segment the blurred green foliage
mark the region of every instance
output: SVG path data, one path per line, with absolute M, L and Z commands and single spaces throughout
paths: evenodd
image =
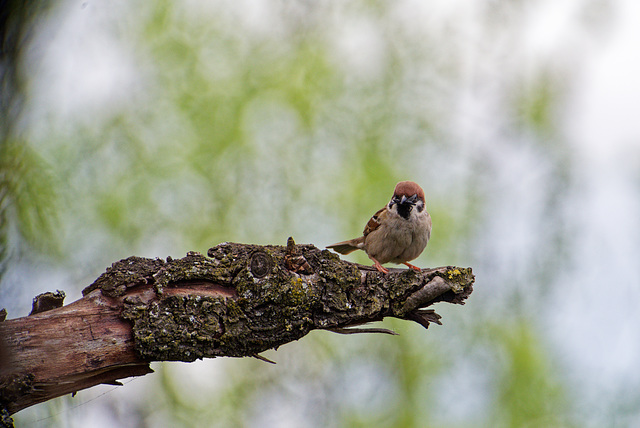
M 56 223 L 58 211 L 57 200 L 58 185 L 46 160 L 41 157 L 22 134 L 22 130 L 19 122 L 22 118 L 28 78 L 23 74 L 20 68 L 21 53 L 29 44 L 33 31 L 41 16 L 45 15 L 51 5 L 49 1 L 35 2 L 26 2 L 7 0 L 0 3 L 0 220 L 0 285 L 7 264 L 10 260 L 31 249 L 37 252 L 46 252 L 51 259 L 60 256 L 56 233 Z
M 268 3 L 269 20 L 253 22 L 250 11 L 230 4 L 193 7 L 169 0 L 128 5 L 114 13 L 88 1 L 88 12 L 107 15 L 109 35 L 131 56 L 135 71 L 126 94 L 113 105 L 57 112 L 59 100 L 49 100 L 44 120 L 35 122 L 27 108 L 19 117 L 26 124 L 20 145 L 14 133 L 0 145 L 0 233 L 5 254 L 10 231 L 19 230 L 18 242 L 48 253 L 58 243 L 79 287 L 92 281 L 111 262 L 130 255 L 179 256 L 190 249 L 202 251 L 223 241 L 283 244 L 288 236 L 320 246 L 359 235 L 370 215 L 386 203 L 397 180 L 412 179 L 424 185 L 434 223 L 433 239 L 419 262 L 426 265 L 486 261 L 485 272 L 498 272 L 501 261 L 474 240 L 498 189 L 486 185 L 496 168 L 485 147 L 472 156 L 460 145 L 456 118 L 455 91 L 468 83 L 463 57 L 468 39 L 445 28 L 439 38 L 420 26 L 408 28 L 392 2 L 358 1 L 339 6 L 309 2 Z M 320 331 L 267 356 L 279 362 L 275 367 L 253 360 L 215 360 L 199 367 L 216 375 L 214 381 L 191 388 L 175 365 L 160 365 L 146 397 L 138 399 L 130 416 L 144 426 L 279 426 L 280 419 L 304 426 L 383 427 L 572 426 L 572 398 L 556 371 L 545 338 L 538 330 L 526 299 L 541 299 L 544 280 L 560 269 L 560 226 L 544 228 L 553 251 L 532 256 L 532 266 L 503 280 L 534 285 L 495 295 L 491 278 L 478 278 L 477 289 L 466 308 L 444 309 L 446 325 L 428 330 L 398 322 L 384 321 L 402 334 L 395 337 L 341 337 Z M 513 84 L 503 101 L 510 115 L 504 120 L 521 134 L 537 136 L 532 151 L 556 141 L 553 116 L 562 76 L 543 72 L 536 78 Z M 506 15 L 519 16 L 518 4 L 495 4 L 490 7 L 491 28 Z M 562 148 L 558 148 L 548 175 L 553 179 L 567 179 Z M 363 44 L 348 48 L 351 26 L 371 36 Z M 44 99 L 17 86 L 32 108 Z M 561 196 L 554 194 L 539 205 L 552 210 Z M 35 81 L 42 78 L 26 64 L 20 72 Z M 72 15 L 74 7 L 61 1 L 61 7 Z M 369 263 L 362 252 L 350 259 Z
M 568 419 L 569 401 L 558 375 L 550 365 L 548 349 L 544 342 L 532 331 L 531 321 L 519 320 L 511 325 L 503 325 L 488 329 L 501 355 L 500 373 L 496 373 L 496 426 L 514 427 L 533 426 L 555 427 L 570 426 Z
M 56 193 L 58 188 L 47 164 L 26 142 L 5 141 L 0 146 L 0 224 L 0 259 L 4 259 L 9 256 L 10 239 L 13 225 L 21 239 L 38 251 L 46 251 L 54 259 L 57 255 L 56 238 L 57 202 Z M 13 237 L 14 241 L 19 238 Z

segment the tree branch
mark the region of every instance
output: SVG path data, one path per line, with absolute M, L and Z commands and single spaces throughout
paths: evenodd
M 313 329 L 325 329 L 343 333 L 368 331 L 362 327 L 349 332 L 349 327 L 393 317 L 415 321 L 426 327 L 433 322 L 440 324 L 440 316 L 425 308 L 439 301 L 460 304 L 471 294 L 474 277 L 470 268 L 443 267 L 421 271 L 393 269 L 385 276 L 369 267 L 343 261 L 331 252 L 308 245 L 295 245 L 291 237 L 287 246 L 265 246 L 224 243 L 210 249 L 207 257 L 191 251 L 185 258 L 164 260 L 132 257 L 116 262 L 82 293 L 84 297 L 64 307 L 59 294 L 47 293 L 34 300 L 34 310 L 30 316 L 0 322 L 0 384 L 0 406 L 7 416 L 34 404 L 102 383 L 117 384 L 117 379 L 151 373 L 150 361 L 185 361 L 222 356 L 238 357 L 249 356 L 260 357 L 259 353 L 301 338 Z M 391 332 L 374 328 L 373 332 Z

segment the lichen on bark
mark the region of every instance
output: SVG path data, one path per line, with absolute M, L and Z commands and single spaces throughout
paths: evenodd
M 29 316 L 0 322 L 0 419 L 10 421 L 8 415 L 31 405 L 102 383 L 117 384 L 118 379 L 150 373 L 149 361 L 192 361 L 200 358 L 223 356 L 258 356 L 261 352 L 301 338 L 313 329 L 327 329 L 338 333 L 391 332 L 385 329 L 358 326 L 390 316 L 417 322 L 425 327 L 440 322 L 440 316 L 428 307 L 439 301 L 462 304 L 472 291 L 474 279 L 471 269 L 449 266 L 417 271 L 391 268 L 386 275 L 372 268 L 343 261 L 337 255 L 310 245 L 296 245 L 290 238 L 286 246 L 265 246 L 224 243 L 210 249 L 207 256 L 192 251 L 180 259 L 153 259 L 132 257 L 116 262 L 92 284 L 83 291 L 83 298 L 62 307 L 63 293 L 45 293 L 37 297 L 33 313 Z M 41 355 L 51 356 L 47 364 L 42 364 Z
M 222 356 L 250 356 L 300 338 L 312 330 L 345 327 L 393 316 L 417 321 L 427 327 L 430 322 L 438 322 L 439 316 L 426 316 L 418 310 L 440 299 L 460 303 L 470 294 L 473 278 L 470 269 L 446 268 L 418 273 L 412 270 L 395 269 L 386 275 L 343 260 L 327 250 L 321 250 L 312 245 L 294 245 L 292 239 L 288 246 L 265 246 L 224 243 L 210 249 L 207 256 L 192 251 L 183 259 L 155 259 L 129 258 L 116 263 L 83 293 L 87 294 L 98 288 L 109 297 L 124 297 L 122 316 L 132 323 L 136 349 L 143 359 L 191 361 L 200 358 Z M 438 289 L 424 287 L 436 277 L 444 281 Z

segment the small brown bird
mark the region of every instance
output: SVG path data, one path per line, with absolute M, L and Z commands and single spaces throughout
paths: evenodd
M 393 196 L 388 205 L 376 212 L 368 222 L 361 237 L 337 243 L 326 247 L 346 255 L 358 249 L 364 250 L 373 262 L 377 270 L 384 273 L 389 271 L 381 265 L 392 261 L 397 264 L 401 263 L 419 272 L 421 269 L 409 263 L 420 255 L 426 246 L 430 237 L 432 225 L 431 217 L 426 210 L 424 192 L 419 185 L 411 181 L 402 181 L 396 185 Z

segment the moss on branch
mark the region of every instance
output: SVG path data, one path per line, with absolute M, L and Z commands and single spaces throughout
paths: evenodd
M 295 245 L 291 240 L 288 246 L 265 246 L 224 243 L 210 249 L 207 256 L 192 252 L 182 259 L 155 260 L 132 257 L 116 263 L 83 292 L 87 294 L 97 289 L 109 297 L 123 297 L 123 317 L 132 323 L 136 349 L 144 359 L 190 361 L 201 358 L 223 356 L 250 356 L 301 338 L 313 329 L 341 328 L 382 319 L 388 316 L 417 321 L 426 326 L 431 322 L 438 322 L 439 316 L 424 317 L 425 311 L 419 311 L 437 301 L 460 303 L 471 293 L 474 278 L 470 268 L 449 267 L 422 271 L 393 269 L 386 275 L 340 259 L 337 255 L 310 245 Z M 136 293 L 136 288 L 153 287 L 154 293 Z
M 149 361 L 191 361 L 202 358 L 256 356 L 261 352 L 301 338 L 313 329 L 326 329 L 341 333 L 368 332 L 390 332 L 384 329 L 352 328 L 359 325 L 389 317 L 411 320 L 427 327 L 432 323 L 440 323 L 440 316 L 427 307 L 442 301 L 462 305 L 472 291 L 474 277 L 470 268 L 446 266 L 417 272 L 411 269 L 390 269 L 389 274 L 382 274 L 373 268 L 343 261 L 337 255 L 310 245 L 296 245 L 290 237 L 286 246 L 265 246 L 224 243 L 210 249 L 207 256 L 192 251 L 180 259 L 153 259 L 132 257 L 116 262 L 82 293 L 84 298 L 62 307 L 63 292 L 45 293 L 34 300 L 34 309 L 30 316 L 2 321 L 6 312 L 0 312 L 0 421 L 10 421 L 9 415 L 31 405 L 102 383 L 117 384 L 117 379 L 150 373 Z M 46 363 L 42 364 L 42 355 L 47 355 Z

